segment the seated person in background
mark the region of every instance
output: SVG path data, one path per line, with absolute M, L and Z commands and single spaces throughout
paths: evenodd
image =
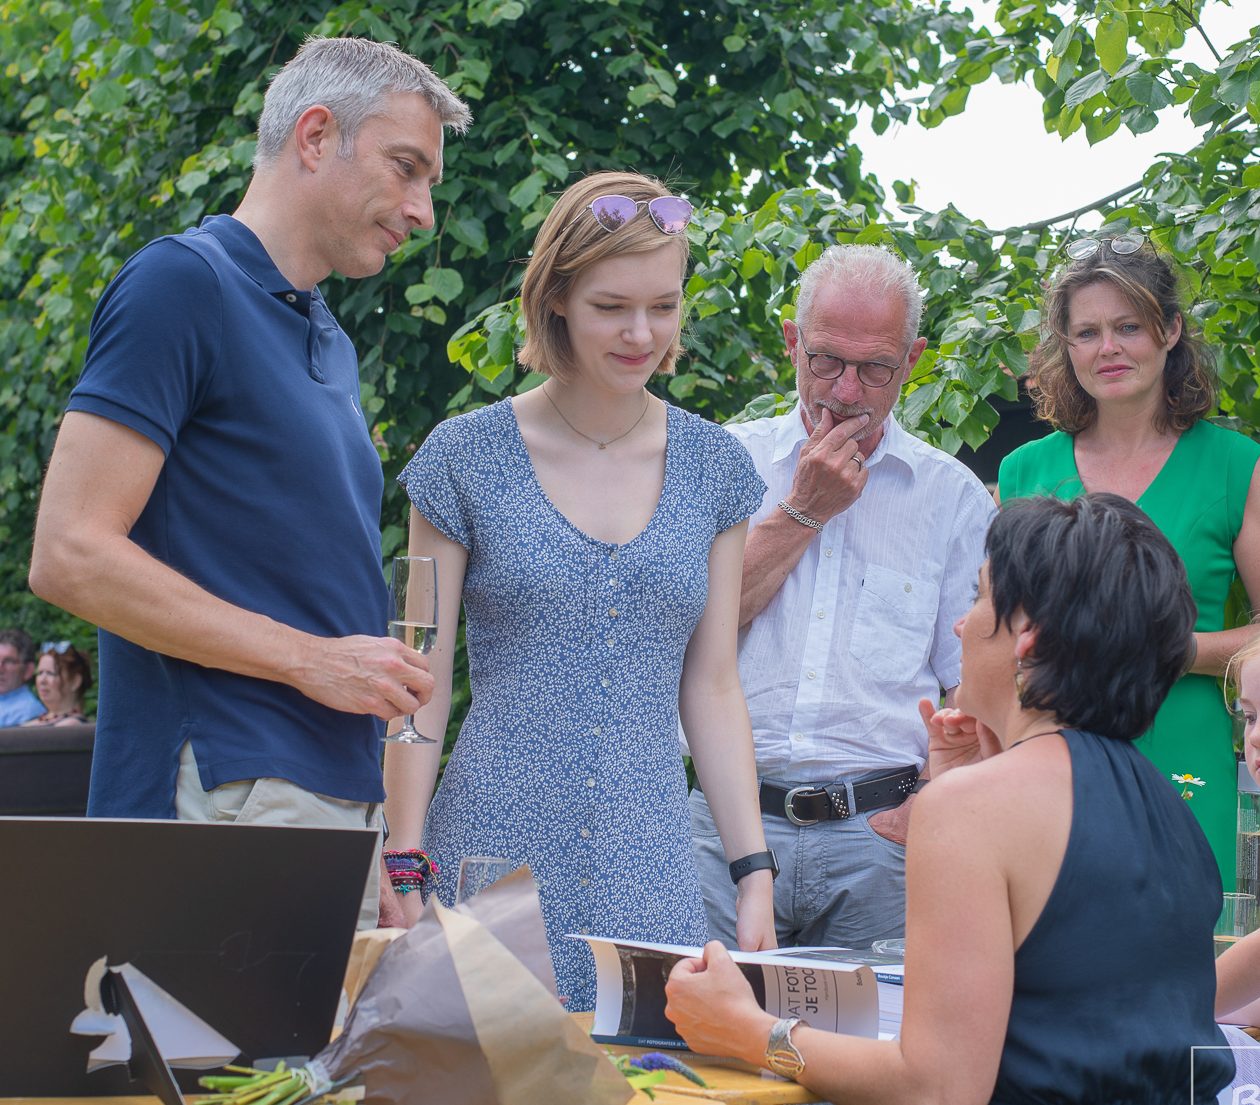
M 88 721 L 84 706 L 84 695 L 93 682 L 89 659 L 66 641 L 45 643 L 41 647 L 35 678 L 36 691 L 44 707 L 45 713 L 23 723 L 28 726 L 81 724 Z
M 43 707 L 27 685 L 35 670 L 36 651 L 30 636 L 21 629 L 0 629 L 0 727 L 18 726 L 43 712 Z
M 885 1041 L 829 1033 L 765 1013 L 720 944 L 676 965 L 667 986 L 667 1013 L 693 1050 L 734 1056 L 792 1076 L 826 1100 L 885 1105 L 927 1101 L 1015 1104 L 1045 1102 L 1209 1103 L 1232 1076 L 1233 1062 L 1211 1014 L 1215 985 L 1211 934 L 1220 909 L 1221 883 L 1211 850 L 1186 801 L 1133 745 L 1190 659 L 1195 612 L 1184 568 L 1170 543 L 1133 504 L 1115 495 L 1090 495 L 1069 502 L 1037 497 L 1004 508 L 989 531 L 975 604 L 955 628 L 962 640 L 962 679 L 955 709 L 919 705 L 928 729 L 931 782 L 918 798 L 910 823 L 905 1011 L 900 1039 Z

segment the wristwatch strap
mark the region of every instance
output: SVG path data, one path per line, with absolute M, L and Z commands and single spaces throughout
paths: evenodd
M 749 854 L 729 864 L 729 871 L 733 883 L 737 884 L 746 876 L 755 871 L 769 869 L 772 874 L 772 878 L 777 878 L 779 867 L 775 854 L 772 849 Z
M 773 1072 L 788 1079 L 797 1079 L 805 1071 L 805 1061 L 800 1051 L 791 1040 L 791 1032 L 798 1024 L 805 1023 L 799 1018 L 791 1017 L 778 1020 L 770 1031 L 765 1054 L 765 1065 Z

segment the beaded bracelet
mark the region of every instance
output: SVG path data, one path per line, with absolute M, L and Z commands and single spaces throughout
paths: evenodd
M 401 895 L 422 889 L 427 878 L 438 874 L 439 868 L 426 853 L 418 849 L 408 850 L 384 850 L 383 855 L 392 888 Z

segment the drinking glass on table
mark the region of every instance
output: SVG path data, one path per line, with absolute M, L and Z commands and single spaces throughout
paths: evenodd
M 456 891 L 456 905 L 468 900 L 514 870 L 512 863 L 508 859 L 501 857 L 469 856 L 461 860 Z
M 435 640 L 437 628 L 437 572 L 435 558 L 424 556 L 402 556 L 393 559 L 391 578 L 391 614 L 388 628 L 389 636 L 424 654 L 428 654 Z M 415 744 L 435 744 L 436 740 L 422 734 L 415 728 L 413 715 L 406 715 L 401 730 L 385 737 L 386 741 Z
M 1257 921 L 1257 900 L 1255 895 L 1247 893 L 1225 893 L 1223 897 L 1223 907 L 1214 932 L 1215 953 L 1219 955 L 1232 944 L 1255 930 Z

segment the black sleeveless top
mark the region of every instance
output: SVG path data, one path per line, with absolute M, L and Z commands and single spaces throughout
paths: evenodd
M 1076 730 L 1064 730 L 1073 769 L 1073 820 L 1062 867 L 1043 911 L 1016 954 L 1012 1007 L 992 1105 L 1187 1105 L 1208 1105 L 1233 1077 L 1234 1065 L 1223 1036 L 1212 1018 L 1216 983 L 1212 933 L 1222 905 L 1222 888 L 1215 859 L 1200 828 L 1177 789 L 1130 743 Z

